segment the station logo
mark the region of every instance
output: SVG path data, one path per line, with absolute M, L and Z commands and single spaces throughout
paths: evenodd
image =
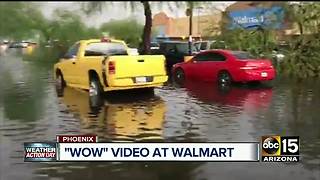
M 261 140 L 262 160 L 264 162 L 298 162 L 299 160 L 299 149 L 300 149 L 299 145 L 300 141 L 298 136 L 263 136 Z

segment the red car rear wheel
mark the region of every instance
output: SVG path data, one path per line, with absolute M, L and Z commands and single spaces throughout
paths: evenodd
M 219 71 L 218 77 L 218 81 L 219 85 L 230 85 L 232 82 L 232 78 L 229 72 L 227 71 L 221 71 L 220 73 Z

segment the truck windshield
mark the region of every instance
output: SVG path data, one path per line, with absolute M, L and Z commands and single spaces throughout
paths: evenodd
M 96 56 L 113 55 L 128 55 L 127 49 L 124 44 L 120 43 L 112 42 L 99 42 L 95 43 L 92 43 L 88 44 L 85 50 L 85 56 Z

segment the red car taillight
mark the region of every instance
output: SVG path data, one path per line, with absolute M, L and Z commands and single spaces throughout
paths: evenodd
M 115 62 L 114 61 L 110 61 L 108 64 L 108 70 L 109 74 L 115 74 L 116 70 L 115 69 Z

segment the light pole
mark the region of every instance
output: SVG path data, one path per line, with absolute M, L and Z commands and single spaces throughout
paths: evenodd
M 186 10 L 186 15 L 189 16 L 189 37 L 188 41 L 189 55 L 192 55 L 192 15 L 193 7 L 191 7 Z

